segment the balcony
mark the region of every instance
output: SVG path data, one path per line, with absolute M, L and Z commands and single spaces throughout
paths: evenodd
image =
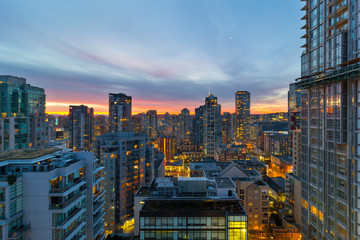
M 334 5 L 336 1 L 337 5 L 338 5 L 342 3 L 343 2 L 345 1 L 343 0 L 332 0 L 326 5 L 329 7 Z
M 307 48 L 308 47 L 308 43 L 305 43 L 305 44 L 300 47 L 302 48 Z
M 100 223 L 96 225 L 93 229 L 93 238 L 95 238 L 98 234 L 102 232 L 105 225 L 103 222 L 100 222 Z
M 8 238 L 9 240 L 14 239 L 19 239 L 30 230 L 31 226 L 31 224 L 26 224 L 28 225 L 23 225 L 18 228 L 19 229 L 9 231 L 9 238 Z
M 93 195 L 93 202 L 97 202 L 95 201 L 99 200 L 100 197 L 104 195 L 105 191 L 104 188 L 99 189 L 97 192 L 96 191 Z
M 86 224 L 86 222 L 84 221 L 80 221 L 69 231 L 68 231 L 62 239 L 63 240 L 69 240 L 73 238 Z
M 336 25 L 337 29 L 341 28 L 343 26 L 348 23 L 348 19 L 344 18 L 340 18 L 337 23 Z
M 306 33 L 300 38 L 308 38 L 308 33 Z
M 97 185 L 99 183 L 103 180 L 104 180 L 104 176 L 102 175 L 96 177 L 95 175 L 95 180 L 93 184 L 93 186 Z
M 301 10 L 304 11 L 308 10 L 309 9 L 309 5 L 307 2 Z
M 307 21 L 306 24 L 300 29 L 307 29 L 309 25 L 308 25 Z
M 96 164 L 93 172 L 96 173 L 105 168 L 103 167 L 105 166 L 99 165 L 101 164 Z
M 76 201 L 82 198 L 83 197 L 85 197 L 84 192 L 85 194 L 86 189 L 85 189 L 81 191 L 80 192 L 69 199 L 62 203 L 60 203 L 50 204 L 50 207 L 49 207 L 51 210 L 56 209 L 61 209 L 65 208 L 69 206 Z
M 69 215 L 65 220 L 57 224 L 57 227 L 60 229 L 66 229 L 68 226 L 69 225 L 73 222 L 82 214 L 87 210 L 84 208 L 77 208 L 74 212 Z
M 51 193 L 66 195 L 71 192 L 72 188 L 75 189 L 79 187 L 85 183 L 85 178 L 77 178 L 79 179 L 74 179 L 74 181 L 67 186 L 65 187 L 61 187 L 51 188 L 50 190 L 50 194 L 53 194 Z
M 308 13 L 307 13 L 300 19 L 303 20 L 307 20 L 308 18 Z
M 93 214 L 96 214 L 101 208 L 105 203 L 105 201 L 103 200 L 101 201 L 100 201 L 94 204 L 93 207 Z
M 93 226 L 94 226 L 99 223 L 99 219 L 100 220 L 105 216 L 105 212 L 103 211 L 99 212 L 93 217 Z

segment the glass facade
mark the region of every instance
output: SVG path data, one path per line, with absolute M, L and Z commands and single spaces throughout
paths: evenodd
M 235 93 L 235 132 L 234 130 L 235 136 L 235 141 L 242 142 L 247 142 L 250 138 L 250 93 L 246 91 L 239 91 Z
M 32 146 L 42 147 L 48 143 L 45 118 L 45 102 L 46 98 L 44 89 L 27 85 L 25 79 L 11 76 L 0 76 L 0 150 L 20 149 Z
M 206 239 L 223 240 L 227 239 L 232 240 L 247 240 L 247 216 L 229 216 L 227 217 L 140 217 L 140 239 L 144 240 L 149 239 L 201 239 L 208 240 Z

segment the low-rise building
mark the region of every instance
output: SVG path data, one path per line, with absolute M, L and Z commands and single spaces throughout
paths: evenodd
M 230 161 L 242 159 L 246 159 L 247 157 L 247 153 L 246 151 L 247 147 L 246 145 L 226 144 L 219 144 L 221 145 L 217 145 L 215 149 L 215 160 L 220 161 Z
M 247 240 L 247 216 L 238 199 L 232 194 L 235 186 L 229 178 L 223 179 L 210 180 L 205 178 L 156 178 L 150 186 L 141 188 L 137 193 L 135 199 L 135 226 L 134 235 L 144 239 L 212 239 Z M 216 191 L 217 187 L 223 190 Z

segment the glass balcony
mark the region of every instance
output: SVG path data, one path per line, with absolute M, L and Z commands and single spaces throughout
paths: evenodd
M 75 180 L 70 183 L 68 183 L 68 185 L 64 187 L 58 187 L 52 188 L 50 189 L 50 193 L 63 193 L 67 191 L 73 187 L 77 186 L 78 184 L 80 187 L 81 183 L 85 183 L 85 178 L 79 178 L 77 179 L 73 179 Z
M 97 223 L 98 225 L 99 220 L 105 216 L 105 212 L 104 211 L 100 211 L 94 216 L 93 221 L 93 225 L 94 227 Z
M 93 238 L 95 238 L 98 234 L 102 232 L 105 225 L 103 222 L 99 222 L 93 229 Z
M 78 221 L 75 226 L 68 231 L 62 239 L 63 240 L 68 240 L 72 239 L 77 236 L 79 236 L 78 232 L 82 230 L 81 229 L 85 226 L 86 222 L 84 221 Z
M 94 193 L 93 198 L 93 202 L 97 202 L 95 201 L 99 200 L 100 197 L 104 195 L 105 191 L 104 188 L 99 189 L 98 191 Z
M 81 191 L 72 197 L 68 199 L 61 203 L 56 203 L 50 204 L 50 209 L 60 209 L 68 207 L 69 205 L 73 203 L 77 200 L 85 196 L 84 194 L 86 190 L 87 189 L 85 189 Z
M 75 216 L 81 212 L 85 212 L 85 208 L 82 208 L 78 207 L 80 208 L 76 208 L 66 219 L 56 225 L 59 227 L 62 227 L 63 226 L 68 222 Z M 74 218 L 73 220 L 75 220 Z
M 22 239 L 20 238 L 30 230 L 31 226 L 30 224 L 26 224 L 28 225 L 23 225 L 18 228 L 19 229 L 9 231 L 9 238 L 8 238 L 9 240 L 14 239 Z
M 105 202 L 101 197 L 98 202 L 94 203 L 93 208 L 93 214 L 96 214 L 101 208 L 105 203 Z

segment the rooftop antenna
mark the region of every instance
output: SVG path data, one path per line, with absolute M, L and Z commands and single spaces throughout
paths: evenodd
M 209 88 L 209 97 L 211 95 L 210 86 Z

